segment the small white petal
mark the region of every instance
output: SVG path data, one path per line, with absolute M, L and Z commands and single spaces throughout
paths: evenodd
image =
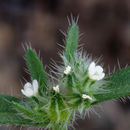
M 26 94 L 22 88 L 21 90 L 22 94 L 25 95 L 26 95 Z
M 31 88 L 32 87 L 31 83 L 27 82 L 24 86 L 24 90 L 28 89 L 26 88 Z
M 100 76 L 100 80 L 104 78 L 105 77 L 105 73 L 102 73 Z
M 67 66 L 64 71 L 64 74 L 68 75 L 71 71 L 71 66 Z
M 29 97 L 33 96 L 33 90 L 30 88 L 26 88 L 26 90 L 21 90 L 21 91 L 25 96 Z
M 93 75 L 92 74 L 91 79 L 95 80 L 99 80 L 99 75 Z
M 95 63 L 93 61 L 89 66 L 88 70 L 89 74 L 94 74 L 95 72 Z
M 103 74 L 103 68 L 100 66 L 95 66 L 97 65 L 93 62 L 89 65 L 88 70 L 88 75 L 90 79 L 95 80 L 100 80 L 104 78 L 105 74 L 104 72 Z
M 102 73 L 103 72 L 103 68 L 100 66 L 96 66 L 96 70 L 98 73 Z
M 82 98 L 84 99 L 88 99 L 91 100 L 93 99 L 89 96 L 85 94 L 82 94 Z
M 54 91 L 59 93 L 59 85 L 57 85 L 54 87 L 53 88 Z
M 28 97 L 36 96 L 38 92 L 38 84 L 37 80 L 33 80 L 32 84 L 28 82 L 24 85 L 24 89 L 21 90 L 22 94 Z
M 27 88 L 29 89 L 26 89 L 25 93 L 27 93 L 25 94 L 29 96 L 27 97 L 33 96 L 33 90 L 31 88 Z
M 91 62 L 90 66 L 89 64 L 90 69 L 96 68 L 94 67 L 96 66 L 95 62 Z
M 34 94 L 35 96 L 38 92 L 38 81 L 37 80 L 33 80 L 32 85 Z

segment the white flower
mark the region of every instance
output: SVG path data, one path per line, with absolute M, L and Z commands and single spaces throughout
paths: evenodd
M 105 74 L 103 71 L 103 68 L 100 66 L 96 66 L 95 62 L 93 62 L 89 65 L 88 72 L 89 78 L 93 80 L 100 80 L 104 78 Z
M 88 99 L 91 100 L 93 99 L 89 96 L 85 94 L 82 94 L 82 98 L 84 99 Z
M 24 89 L 21 90 L 22 94 L 28 97 L 37 96 L 38 92 L 38 84 L 37 80 L 33 80 L 32 83 L 32 84 L 28 82 L 24 85 Z
M 67 66 L 64 71 L 64 74 L 68 75 L 71 71 L 71 66 Z
M 59 93 L 59 85 L 57 85 L 54 87 L 53 88 L 54 91 Z

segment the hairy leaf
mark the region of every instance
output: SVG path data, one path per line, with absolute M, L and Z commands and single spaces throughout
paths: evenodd
M 39 126 L 42 124 L 32 122 L 31 120 L 25 119 L 19 115 L 15 109 L 12 104 L 12 100 L 14 102 L 20 103 L 18 102 L 21 102 L 21 100 L 17 98 L 11 96 L 7 96 L 3 95 L 0 94 L 0 124 L 9 124 L 22 125 L 35 126 Z
M 28 68 L 31 74 L 32 78 L 37 80 L 40 86 L 39 93 L 40 91 L 40 94 L 44 92 L 46 93 L 46 91 L 48 86 L 48 82 L 46 74 L 42 64 L 40 60 L 35 51 L 29 48 L 26 53 L 26 60 Z
M 107 100 L 116 99 L 114 98 L 119 98 L 130 95 L 130 67 L 126 67 L 128 68 L 125 68 L 111 75 L 109 75 L 111 76 L 105 79 L 109 82 L 108 83 L 104 88 L 104 89 L 109 90 L 108 92 L 103 94 L 99 94 L 95 95 L 96 100 L 97 101 L 93 103 L 96 104 Z
M 71 62 L 72 57 L 73 58 L 77 48 L 78 44 L 78 35 L 79 31 L 78 33 L 79 30 L 77 24 L 73 22 L 71 26 L 69 27 L 66 39 L 65 55 L 66 56 L 67 60 Z
M 44 127 L 47 123 L 48 124 L 49 121 L 47 117 L 47 113 L 44 111 L 39 111 L 41 112 L 34 111 L 30 109 L 28 109 L 21 105 L 17 103 L 13 102 L 13 104 L 16 109 L 22 116 L 26 118 L 34 121 L 35 122 L 43 123 L 42 124 Z

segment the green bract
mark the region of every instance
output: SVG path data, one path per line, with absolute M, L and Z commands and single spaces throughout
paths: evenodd
M 0 124 L 12 124 L 17 125 L 36 126 L 45 127 L 51 130 L 66 130 L 70 127 L 73 127 L 73 122 L 75 121 L 77 113 L 81 117 L 84 117 L 88 110 L 90 108 L 94 105 L 104 101 L 119 98 L 130 95 L 130 67 L 125 68 L 115 73 L 108 76 L 101 80 L 93 80 L 89 77 L 88 72 L 89 65 L 92 63 L 92 59 L 87 56 L 81 52 L 77 51 L 78 41 L 78 35 L 79 33 L 77 24 L 73 21 L 70 27 L 69 27 L 66 39 L 65 51 L 60 55 L 62 59 L 63 63 L 61 66 L 53 65 L 51 72 L 54 72 L 53 76 L 49 80 L 41 62 L 35 51 L 30 48 L 27 49 L 25 59 L 26 57 L 27 66 L 30 72 L 32 80 L 37 80 L 39 85 L 38 94 L 29 98 L 26 96 L 24 100 L 13 97 L 12 96 L 0 95 Z M 93 75 L 98 77 L 97 71 L 92 70 Z M 101 72 L 102 70 L 101 66 L 95 66 L 96 69 L 100 68 Z M 27 88 L 24 89 L 28 92 Z

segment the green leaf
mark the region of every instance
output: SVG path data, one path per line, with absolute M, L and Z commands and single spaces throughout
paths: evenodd
M 71 26 L 69 27 L 66 39 L 66 40 L 65 55 L 68 61 L 71 62 L 71 59 L 73 59 L 75 53 L 78 45 L 78 37 L 79 29 L 76 23 L 73 22 Z
M 0 124 L 9 124 L 22 125 L 33 126 L 37 126 L 41 125 L 42 126 L 41 124 L 32 122 L 31 120 L 25 119 L 19 115 L 15 109 L 14 108 L 12 104 L 12 100 L 14 102 L 20 103 L 18 102 L 21 102 L 21 100 L 17 98 L 11 96 L 7 96 L 3 95 L 0 94 Z
M 128 68 L 125 68 L 111 75 L 109 75 L 111 76 L 105 79 L 109 82 L 104 88 L 104 89 L 109 90 L 107 93 L 102 94 L 98 94 L 94 96 L 96 98 L 96 102 L 93 103 L 96 104 L 104 101 L 113 99 L 118 98 L 119 98 L 130 95 L 130 67 L 126 67 Z
M 40 86 L 39 93 L 42 95 L 44 91 L 44 94 L 47 92 L 48 82 L 46 74 L 42 64 L 35 51 L 29 48 L 26 53 L 26 60 L 28 68 L 31 74 L 32 78 L 37 80 Z
M 16 109 L 21 115 L 27 119 L 33 120 L 35 122 L 43 123 L 41 124 L 44 126 L 48 125 L 49 121 L 49 119 L 47 117 L 47 113 L 44 111 L 43 110 L 39 112 L 35 111 L 32 110 L 28 108 L 28 109 L 25 107 L 15 102 L 13 102 L 13 104 Z

